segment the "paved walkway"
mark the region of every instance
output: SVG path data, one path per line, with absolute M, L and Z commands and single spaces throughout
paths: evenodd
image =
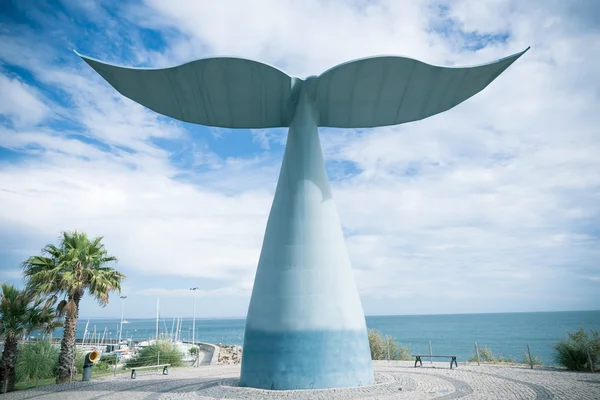
M 208 366 L 195 369 L 191 368 L 172 369 L 169 375 L 164 376 L 159 372 L 139 372 L 136 380 L 131 380 L 128 375 L 111 376 L 88 382 L 74 382 L 69 384 L 55 385 L 15 392 L 3 396 L 1 400 L 52 399 L 68 400 L 117 399 L 206 399 L 337 399 L 346 400 L 363 398 L 384 399 L 551 399 L 600 400 L 600 374 L 576 373 L 546 369 L 531 370 L 527 368 L 495 365 L 467 365 L 459 364 L 459 368 L 449 369 L 448 363 L 424 363 L 422 367 L 414 368 L 412 362 L 391 362 L 379 361 L 374 363 L 376 385 L 358 388 L 300 391 L 270 391 L 238 387 L 239 366 Z

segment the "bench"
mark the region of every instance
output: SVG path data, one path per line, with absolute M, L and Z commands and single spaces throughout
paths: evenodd
M 132 367 L 131 370 L 131 379 L 135 379 L 136 377 L 136 370 L 144 369 L 163 368 L 163 372 L 162 370 L 163 375 L 168 375 L 168 367 L 172 364 L 161 364 L 157 365 L 148 366 Z
M 415 368 L 417 367 L 417 363 L 420 363 L 420 366 L 422 366 L 422 362 L 421 358 L 423 357 L 440 358 L 449 358 L 451 359 L 450 363 L 450 367 L 452 370 L 453 364 L 457 367 L 458 367 L 457 362 L 457 356 L 445 356 L 425 355 L 413 355 L 414 358 L 415 356 Z

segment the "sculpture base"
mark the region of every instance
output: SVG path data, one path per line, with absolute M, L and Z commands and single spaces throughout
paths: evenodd
M 364 355 L 370 353 L 368 338 L 365 330 L 355 331 L 319 331 L 275 333 L 247 330 L 245 334 L 243 358 L 240 386 L 274 390 L 317 389 L 372 385 L 374 380 L 370 357 Z

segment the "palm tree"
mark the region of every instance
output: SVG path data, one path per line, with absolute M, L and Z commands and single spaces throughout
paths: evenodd
M 50 326 L 56 317 L 55 313 L 50 309 L 46 300 L 37 296 L 33 292 L 16 289 L 14 285 L 3 283 L 0 286 L 2 290 L 0 297 L 0 336 L 4 336 L 4 348 L 0 362 L 0 393 L 5 393 L 14 389 L 15 381 L 15 366 L 18 354 L 18 341 L 21 336 L 28 335 L 35 329 L 45 326 Z
M 62 298 L 57 307 L 58 311 L 64 315 L 64 330 L 59 358 L 57 383 L 68 381 L 72 375 L 74 367 L 76 328 L 79 310 L 79 304 L 86 291 L 96 299 L 101 306 L 105 306 L 108 302 L 110 292 L 121 290 L 121 282 L 126 276 L 105 264 L 117 261 L 115 257 L 108 254 L 102 242 L 102 236 L 90 240 L 84 232 L 62 232 L 59 245 L 48 244 L 42 251 L 42 255 L 31 257 L 23 263 L 24 274 L 29 289 L 38 294 L 49 295 L 55 301 Z

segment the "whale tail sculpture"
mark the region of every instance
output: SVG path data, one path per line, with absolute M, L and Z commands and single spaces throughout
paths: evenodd
M 317 127 L 363 128 L 392 125 L 419 120 L 452 108 L 482 90 L 527 50 L 496 62 L 471 68 L 451 68 L 437 67 L 403 57 L 374 57 L 341 64 L 316 77 L 294 78 L 275 68 L 255 61 L 237 58 L 209 58 L 166 69 L 137 69 L 114 66 L 81 56 L 93 68 L 123 95 L 161 114 L 187 122 L 226 128 L 258 128 L 289 127 L 287 143 L 275 195 L 267 224 L 246 323 L 240 385 L 268 389 L 308 389 L 356 386 L 372 384 L 374 380 L 364 315 L 344 241 L 344 237 L 327 178 Z

